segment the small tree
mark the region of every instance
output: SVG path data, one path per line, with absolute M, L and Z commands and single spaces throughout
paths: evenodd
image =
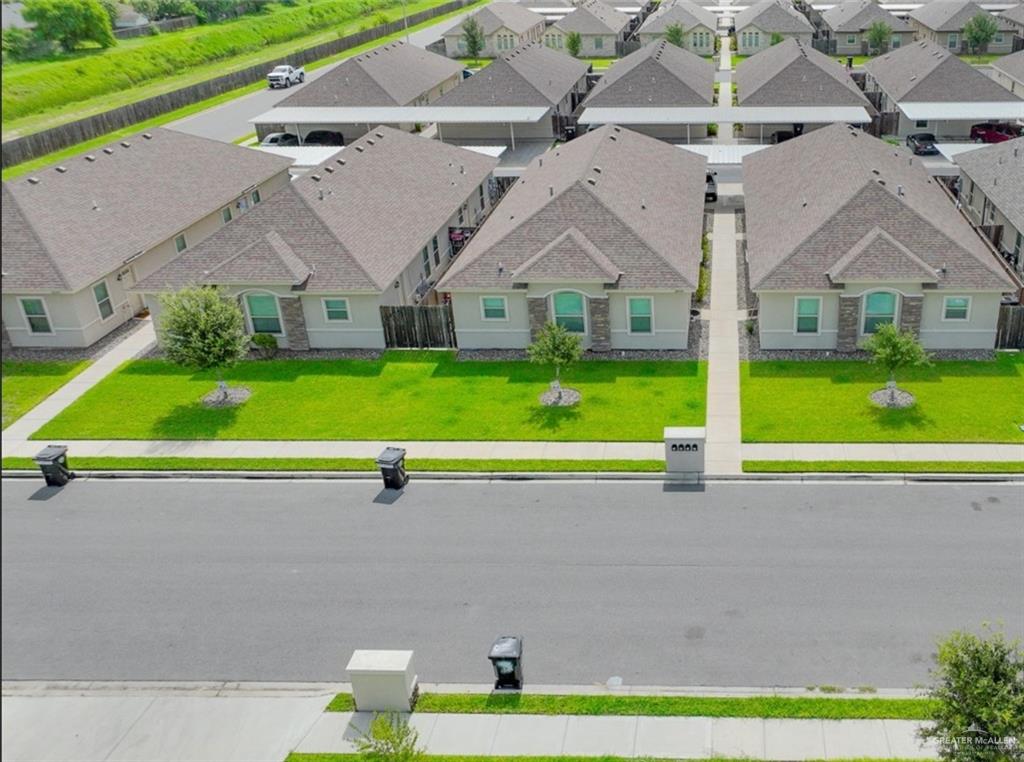
M 92 41 L 105 48 L 117 44 L 113 35 L 110 17 L 98 0 L 25 0 L 23 15 L 25 19 L 36 24 L 35 31 L 41 38 L 58 43 L 67 53 L 73 51 L 81 42 Z
M 883 53 L 890 42 L 892 35 L 892 28 L 884 20 L 877 20 L 868 27 L 866 33 L 869 49 L 873 54 Z
M 773 46 L 779 44 L 785 40 L 782 34 L 777 32 L 772 32 L 770 39 L 770 45 Z
M 170 361 L 181 366 L 199 371 L 216 370 L 220 400 L 227 400 L 227 386 L 223 378 L 223 370 L 234 365 L 247 354 L 249 342 L 242 313 L 237 303 L 223 297 L 216 289 L 208 287 L 193 287 L 163 296 L 161 300 L 160 330 L 161 346 Z
M 377 715 L 373 718 L 367 733 L 356 741 L 357 750 L 363 758 L 371 762 L 417 762 L 424 758 L 424 751 L 418 747 L 418 732 L 397 714 Z
M 919 732 L 921 738 L 936 740 L 941 759 L 968 762 L 1005 762 L 1024 759 L 1024 746 L 1020 746 L 1024 717 L 1024 656 L 1017 641 L 1007 641 L 1001 632 L 991 630 L 987 627 L 984 637 L 964 632 L 955 632 L 939 644 L 928 695 L 933 701 L 932 724 L 925 724 Z
M 976 54 L 987 46 L 995 37 L 998 32 L 998 25 L 996 20 L 991 14 L 982 12 L 976 15 L 963 26 L 963 36 L 972 54 Z
M 861 346 L 872 354 L 872 362 L 882 366 L 888 374 L 887 388 L 890 395 L 890 402 L 895 404 L 897 387 L 896 382 L 896 372 L 904 368 L 914 366 L 926 366 L 931 364 L 928 356 L 913 331 L 901 332 L 894 323 L 886 323 L 877 327 L 874 333 Z
M 685 47 L 685 34 L 682 25 L 678 24 L 670 24 L 665 29 L 664 38 L 668 43 L 681 48 Z
M 579 360 L 582 355 L 582 344 L 579 336 L 554 323 L 547 323 L 541 330 L 535 340 L 528 346 L 527 351 L 530 361 L 534 363 L 554 366 L 555 376 L 552 387 L 556 392 L 558 401 L 562 400 L 562 391 L 560 381 L 561 368 L 566 367 Z
M 469 56 L 474 59 L 478 59 L 486 44 L 486 40 L 482 26 L 476 18 L 471 16 L 463 25 L 463 33 L 462 38 Z
M 580 33 L 575 31 L 567 33 L 565 41 L 566 48 L 570 55 L 574 57 L 578 57 L 582 46 L 582 39 Z

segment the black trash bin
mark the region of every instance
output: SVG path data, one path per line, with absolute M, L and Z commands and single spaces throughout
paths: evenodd
M 388 446 L 376 459 L 376 464 L 380 469 L 383 479 L 385 488 L 398 490 L 403 488 L 408 482 L 408 475 L 405 468 L 405 461 L 406 449 Z
M 523 639 L 518 636 L 500 636 L 492 646 L 488 658 L 492 663 L 495 674 L 495 690 L 521 690 L 523 686 L 522 655 Z
M 47 485 L 58 487 L 66 485 L 75 475 L 68 469 L 67 458 L 67 446 L 51 445 L 45 448 L 34 457 L 34 461 L 39 466 Z

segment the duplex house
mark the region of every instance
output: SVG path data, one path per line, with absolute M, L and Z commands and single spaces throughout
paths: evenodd
M 875 112 L 870 102 L 853 80 L 846 68 L 808 44 L 796 39 L 788 39 L 738 63 L 736 75 L 738 103 L 740 107 L 773 107 L 785 109 L 791 119 L 802 120 L 783 124 L 743 123 L 743 136 L 763 142 L 779 130 L 791 130 L 796 136 L 841 119 L 829 115 L 832 109 L 848 107 L 862 107 L 868 115 Z M 804 122 L 808 115 L 818 121 Z
M 566 37 L 572 33 L 579 33 L 581 40 L 580 57 L 612 57 L 617 55 L 617 43 L 623 42 L 631 23 L 630 17 L 597 0 L 582 0 L 575 9 L 548 27 L 544 36 L 544 41 L 547 46 L 562 51 L 566 51 Z
M 161 293 L 193 284 L 214 286 L 243 305 L 249 332 L 275 335 L 281 346 L 300 351 L 312 348 L 384 348 L 380 306 L 429 303 L 433 297 L 432 286 L 453 260 L 464 240 L 491 209 L 489 181 L 496 159 L 381 125 L 345 148 L 341 155 L 298 179 L 251 213 L 229 225 L 141 281 L 135 288 L 146 293 Z
M 972 18 L 981 15 L 996 21 L 998 29 L 995 37 L 982 52 L 997 53 L 1008 53 L 1012 51 L 1012 26 L 1005 20 L 988 12 L 972 0 L 933 0 L 910 12 L 909 21 L 914 29 L 916 39 L 931 41 L 955 53 L 966 53 L 971 52 L 963 34 L 963 28 Z
M 710 61 L 661 39 L 651 43 L 615 62 L 584 100 L 583 121 L 595 124 L 629 120 L 631 130 L 674 143 L 681 143 L 707 136 L 707 117 L 643 123 L 644 114 L 673 113 L 685 114 L 683 109 L 706 113 L 713 105 L 714 64 Z M 591 122 L 592 114 L 608 114 Z
M 679 0 L 674 3 L 661 6 L 644 21 L 637 31 L 637 36 L 642 45 L 646 45 L 665 36 L 667 29 L 674 26 L 680 27 L 684 34 L 684 45 L 685 49 L 698 55 L 709 56 L 714 54 L 718 18 L 712 13 L 704 8 L 686 0 Z
M 848 353 L 885 322 L 916 333 L 928 349 L 990 349 L 994 347 L 1000 300 L 1017 285 L 968 221 L 955 212 L 947 195 L 912 154 L 849 126 L 838 123 L 743 158 L 743 180 L 746 199 L 747 257 L 750 286 L 759 302 L 758 328 L 761 345 L 765 349 L 834 350 Z
M 544 325 L 551 321 L 582 337 L 584 346 L 596 352 L 617 349 L 686 349 L 692 296 L 699 278 L 706 162 L 701 156 L 611 124 L 555 148 L 533 161 L 437 287 L 451 294 L 457 337 L 461 348 L 524 348 Z
M 509 143 L 526 140 L 543 140 L 548 147 L 554 138 L 565 138 L 565 129 L 576 107 L 587 91 L 587 76 L 590 64 L 535 42 L 500 56 L 436 103 L 436 107 L 489 107 L 494 108 L 539 107 L 541 115 L 538 121 L 530 123 L 513 123 L 505 121 L 486 123 L 452 123 L 438 124 L 438 135 L 442 140 Z
M 481 26 L 485 42 L 481 56 L 491 58 L 512 50 L 522 45 L 541 40 L 545 27 L 545 18 L 520 4 L 507 2 L 494 2 L 469 15 Z M 469 55 L 464 38 L 464 27 L 467 21 L 463 20 L 442 34 L 447 55 L 451 57 L 464 57 Z
M 993 61 L 990 69 L 993 79 L 1011 92 L 1024 97 L 1024 49 L 1015 53 L 998 58 Z
M 87 347 L 125 322 L 146 307 L 142 298 L 131 290 L 134 285 L 176 257 L 187 253 L 232 220 L 245 219 L 289 184 L 288 159 L 159 127 L 7 182 L 2 185 L 2 307 L 4 343 L 26 347 Z
M 903 137 L 914 132 L 930 132 L 942 138 L 964 138 L 969 136 L 971 126 L 977 122 L 1024 118 L 1024 101 L 948 50 L 929 41 L 916 41 L 909 45 L 865 62 L 865 90 L 883 117 L 883 132 Z
M 959 195 L 961 206 L 975 224 L 979 226 L 1017 273 L 1024 276 L 1024 137 L 957 154 L 956 161 L 960 168 L 961 185 Z
M 773 38 L 793 38 L 798 39 L 810 45 L 813 34 L 813 27 L 806 17 L 795 9 L 788 0 L 761 0 L 736 14 L 734 23 L 737 43 L 736 52 L 741 55 L 752 55 L 771 46 Z
M 886 24 L 891 30 L 891 34 L 884 47 L 880 52 L 897 49 L 913 41 L 914 37 L 914 29 L 908 22 L 883 9 L 879 4 L 870 0 L 853 0 L 849 2 L 842 2 L 821 13 L 821 30 L 823 38 L 829 41 L 829 53 L 833 55 L 866 55 L 870 53 L 867 31 L 874 24 L 880 22 Z
M 395 41 L 348 59 L 278 103 L 276 107 L 255 121 L 260 139 L 270 132 L 287 131 L 298 135 L 301 142 L 311 130 L 328 130 L 341 132 L 346 143 L 368 132 L 374 124 L 368 123 L 319 121 L 325 109 L 353 107 L 371 107 L 422 106 L 432 103 L 457 86 L 463 77 L 464 66 L 458 62 L 401 41 Z M 413 124 L 402 124 L 402 129 L 413 130 Z

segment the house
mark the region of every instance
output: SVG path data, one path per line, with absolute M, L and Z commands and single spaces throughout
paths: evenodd
M 999 14 L 1000 19 L 1011 27 L 1014 36 L 1024 38 L 1024 4 L 1019 4 L 1002 11 Z
M 545 324 L 552 321 L 581 336 L 584 346 L 594 351 L 637 349 L 686 349 L 692 294 L 697 287 L 700 269 L 706 163 L 704 157 L 611 124 L 557 147 L 534 160 L 437 286 L 451 295 L 459 348 L 524 348 Z
M 1015 53 L 1001 57 L 992 61 L 990 72 L 993 79 L 1014 94 L 1024 97 L 1024 49 Z
M 837 64 L 835 60 L 797 39 L 787 39 L 739 63 L 735 72 L 739 107 L 772 107 L 793 110 L 789 118 L 801 121 L 785 123 L 743 123 L 743 137 L 757 139 L 762 143 L 780 129 L 791 130 L 795 136 L 819 128 L 834 121 L 844 121 L 838 111 L 834 118 L 829 116 L 829 109 L 848 107 L 862 107 L 868 115 L 875 113 L 870 102 L 853 80 L 845 67 Z M 815 112 L 826 116 L 820 121 L 803 122 L 809 116 L 813 121 Z
M 493 108 L 538 107 L 540 118 L 531 123 L 511 123 L 505 120 L 486 123 L 438 123 L 438 136 L 445 141 L 464 141 L 514 144 L 527 140 L 541 140 L 545 150 L 555 138 L 564 138 L 574 110 L 587 91 L 587 76 L 590 64 L 536 42 L 502 55 L 435 103 L 438 108 L 488 107 Z
M 686 0 L 678 0 L 678 2 L 661 6 L 644 21 L 636 32 L 641 45 L 645 45 L 664 37 L 669 27 L 678 26 L 683 30 L 685 49 L 698 55 L 709 56 L 714 54 L 718 21 L 716 16 L 704 8 Z
M 988 44 L 983 52 L 994 53 L 1007 53 L 1012 52 L 1013 27 L 1005 20 L 985 10 L 973 0 L 933 0 L 910 12 L 909 21 L 915 32 L 915 39 L 920 40 L 928 40 L 955 53 L 972 53 L 964 37 L 963 30 L 966 23 L 976 16 L 981 15 L 996 20 L 998 31 L 993 41 Z
M 806 17 L 795 9 L 787 0 L 763 0 L 753 4 L 736 14 L 734 23 L 736 40 L 735 52 L 741 55 L 752 55 L 771 46 L 773 38 L 796 38 L 810 45 L 813 34 L 813 27 Z
M 288 159 L 159 127 L 2 184 L 2 308 L 5 342 L 24 347 L 87 347 L 139 313 L 147 304 L 129 289 L 171 260 L 192 249 L 233 219 L 246 218 L 289 184 Z
M 432 103 L 457 86 L 462 80 L 464 68 L 459 62 L 401 41 L 395 41 L 345 60 L 320 77 L 302 86 L 298 91 L 278 102 L 275 108 L 253 120 L 261 139 L 271 132 L 287 131 L 298 135 L 301 141 L 313 130 L 327 130 L 341 132 L 346 143 L 366 133 L 376 121 L 324 121 L 325 110 L 343 108 L 421 106 Z M 400 123 L 403 129 L 412 130 L 415 123 Z
M 894 50 L 912 42 L 914 38 L 914 29 L 908 22 L 883 9 L 879 4 L 870 0 L 854 0 L 850 2 L 842 2 L 821 13 L 821 29 L 823 38 L 829 41 L 829 55 L 866 55 L 870 52 L 867 32 L 872 25 L 880 22 L 886 24 L 891 30 L 891 35 L 881 51 Z
M 916 41 L 909 45 L 865 62 L 865 91 L 882 115 L 882 132 L 902 138 L 913 132 L 930 132 L 941 138 L 968 138 L 972 124 L 990 120 L 1018 119 L 1024 117 L 1024 101 L 948 50 L 928 41 Z
M 614 63 L 584 100 L 584 117 L 589 122 L 593 114 L 607 113 L 607 124 L 622 119 L 643 119 L 638 114 L 667 109 L 696 109 L 698 113 L 706 113 L 713 105 L 715 68 L 712 62 L 676 46 L 662 39 L 648 44 Z M 686 121 L 628 124 L 631 130 L 674 143 L 681 143 L 707 136 L 707 117 L 695 117 L 693 122 Z
M 517 3 L 505 2 L 494 2 L 469 15 L 482 27 L 485 43 L 481 56 L 491 58 L 532 42 L 541 41 L 545 27 L 544 17 Z M 451 57 L 465 57 L 469 55 L 464 38 L 464 26 L 467 20 L 463 20 L 442 34 L 447 55 Z
M 631 24 L 630 17 L 597 0 L 582 0 L 575 9 L 548 27 L 544 35 L 544 41 L 547 46 L 562 51 L 567 51 L 566 38 L 569 34 L 578 33 L 581 39 L 579 57 L 613 57 L 617 55 L 617 43 L 623 42 Z
M 496 159 L 381 125 L 346 147 L 338 157 L 300 178 L 245 217 L 234 222 L 140 282 L 135 288 L 145 293 L 161 293 L 192 284 L 216 286 L 242 304 L 249 332 L 274 335 L 282 347 L 298 350 L 322 348 L 384 348 L 380 306 L 428 303 L 433 299 L 432 285 L 451 263 L 462 243 L 491 209 L 489 182 Z
M 849 126 L 836 124 L 743 157 L 743 181 L 746 201 L 747 259 L 750 288 L 758 297 L 760 345 L 765 349 L 854 351 L 861 340 L 887 321 L 918 334 L 927 349 L 993 349 L 1001 295 L 1018 287 L 986 243 L 954 208 L 948 195 L 912 154 Z
M 978 225 L 1019 275 L 1024 276 L 1024 137 L 992 145 L 956 155 L 956 161 L 960 168 L 961 182 L 959 196 L 961 207 L 974 223 Z

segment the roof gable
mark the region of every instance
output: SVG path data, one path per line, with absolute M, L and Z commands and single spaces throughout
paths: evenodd
M 1018 231 L 1024 232 L 1024 137 L 987 146 L 957 155 L 956 160 L 963 174 L 971 179 Z
M 658 40 L 616 61 L 587 96 L 584 105 L 590 107 L 668 106 L 709 105 L 713 102 L 714 67 L 709 61 L 663 40 Z
M 994 60 L 991 65 L 995 69 L 1024 84 L 1024 49 L 1015 53 L 1003 56 Z M 1017 6 L 1023 9 L 1024 6 Z
M 618 34 L 629 25 L 629 17 L 609 6 L 597 0 L 585 0 L 575 9 L 554 23 L 553 27 L 565 33 L 576 32 L 583 34 Z
M 617 281 L 622 272 L 577 228 L 572 225 L 561 234 L 520 265 L 512 274 L 513 283 L 557 282 L 562 281 L 608 283 Z
M 959 32 L 968 21 L 978 15 L 987 16 L 997 21 L 998 29 L 1007 30 L 1012 27 L 1005 21 L 983 9 L 971 0 L 933 0 L 912 11 L 909 16 L 925 27 L 937 32 Z
M 530 10 L 521 4 L 509 2 L 494 2 L 471 14 L 469 18 L 475 19 L 481 26 L 485 35 L 490 35 L 503 28 L 516 33 L 523 33 L 536 26 L 544 23 L 544 17 Z M 462 36 L 467 19 L 463 19 L 443 33 L 443 37 Z
M 789 39 L 768 48 L 741 62 L 737 68 L 736 79 L 740 106 L 863 106 L 873 113 L 873 108 L 866 97 L 853 81 L 846 69 L 831 58 L 795 39 Z
M 813 27 L 807 19 L 787 2 L 785 6 L 780 0 L 763 0 L 739 12 L 735 17 L 735 27 L 738 32 L 749 26 L 756 26 L 759 30 L 769 33 L 813 33 Z
M 859 32 L 866 31 L 875 21 L 881 21 L 887 24 L 894 33 L 911 32 L 913 28 L 906 21 L 885 10 L 871 0 L 852 0 L 852 2 L 842 2 L 821 14 L 822 23 L 834 32 Z
M 638 34 L 664 34 L 669 26 L 680 25 L 686 33 L 697 26 L 703 26 L 713 32 L 717 32 L 717 19 L 714 14 L 704 8 L 685 0 L 680 0 L 670 5 L 663 6 L 649 16 L 638 29 Z
M 499 57 L 437 101 L 436 106 L 554 106 L 567 96 L 588 71 L 589 65 L 585 62 L 551 49 L 537 42 L 525 45 Z
M 880 227 L 875 226 L 847 251 L 827 272 L 832 283 L 883 281 L 904 281 L 916 283 L 935 283 L 938 279 L 934 269 Z
M 233 256 L 228 258 L 205 273 L 203 283 L 222 285 L 253 284 L 285 284 L 291 286 L 298 286 L 304 283 L 312 273 L 309 267 L 298 256 L 277 230 L 269 230 Z

